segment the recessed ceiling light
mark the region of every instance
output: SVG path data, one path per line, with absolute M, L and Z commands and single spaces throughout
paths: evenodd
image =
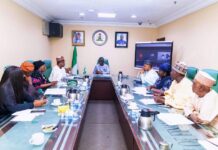
M 135 15 L 131 15 L 131 18 L 137 18 L 137 16 Z
M 114 13 L 98 13 L 98 17 L 101 18 L 115 18 L 116 16 L 116 14 Z
M 92 9 L 89 9 L 88 12 L 94 12 L 96 10 Z
M 85 16 L 85 13 L 81 12 L 83 13 L 79 13 L 79 16 Z

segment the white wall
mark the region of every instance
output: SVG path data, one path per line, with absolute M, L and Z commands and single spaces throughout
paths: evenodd
M 41 59 L 50 58 L 51 54 L 50 43 L 47 37 L 42 35 L 42 19 L 39 18 L 23 8 L 19 6 L 10 0 L 1 0 L 0 9 L 1 11 L 0 16 L 1 20 L 0 27 L 0 51 L 1 55 L 0 64 L 0 77 L 3 72 L 3 68 L 8 65 L 19 65 L 25 60 L 33 59 L 34 60 Z
M 71 64 L 72 59 L 73 47 L 71 41 L 71 34 L 72 30 L 81 30 L 85 31 L 85 46 L 77 47 L 78 58 L 79 72 L 82 73 L 84 67 L 88 67 L 87 68 L 88 73 L 92 73 L 93 70 L 98 58 L 101 56 L 105 57 L 109 59 L 110 68 L 112 74 L 117 74 L 121 70 L 126 74 L 132 75 L 136 75 L 137 71 L 134 68 L 135 46 L 135 42 L 146 41 L 151 41 L 156 39 L 157 35 L 157 29 L 150 28 L 132 27 L 98 26 L 72 25 L 64 25 L 64 35 L 62 39 L 55 38 L 51 39 L 52 53 L 52 59 L 55 64 L 55 57 L 63 55 L 66 59 L 66 65 L 69 67 Z M 115 48 L 114 43 L 116 30 L 117 31 L 129 32 L 129 44 L 128 48 Z M 108 34 L 108 40 L 106 44 L 102 46 L 96 46 L 92 40 L 92 36 L 95 31 L 100 29 L 103 30 Z

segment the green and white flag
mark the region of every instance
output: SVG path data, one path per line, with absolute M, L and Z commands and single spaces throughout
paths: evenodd
M 78 74 L 78 70 L 77 57 L 77 48 L 75 45 L 74 47 L 72 61 L 72 72 L 75 76 L 76 75 Z

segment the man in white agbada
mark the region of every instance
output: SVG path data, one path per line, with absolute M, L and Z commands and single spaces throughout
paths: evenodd
M 140 71 L 138 76 L 139 76 L 143 84 L 145 84 L 145 83 L 149 85 L 154 85 L 157 80 L 158 78 L 159 80 L 159 77 L 157 73 L 152 67 L 152 62 L 149 60 L 145 60 L 144 62 L 144 66 L 142 70 L 143 71 Z
M 192 89 L 193 89 L 194 94 L 190 101 L 189 100 L 184 109 L 185 115 L 186 116 L 192 120 L 194 122 L 200 124 L 208 124 L 218 129 L 218 94 L 213 90 L 211 90 L 211 88 L 215 83 L 216 82 L 215 79 L 211 77 L 208 73 L 201 71 L 199 71 L 196 76 L 194 80 Z
M 154 98 L 154 100 L 158 103 L 160 103 L 173 107 L 173 108 L 183 110 L 186 103 L 189 101 L 193 94 L 192 89 L 192 81 L 191 81 L 185 77 L 185 75 L 187 71 L 187 65 L 183 62 L 178 61 L 172 68 L 171 75 L 173 81 L 169 89 L 164 92 L 164 96 L 159 95 L 155 95 Z
M 55 81 L 62 81 L 60 80 L 64 78 L 62 77 L 66 77 L 67 75 L 65 67 L 65 61 L 63 56 L 59 56 L 61 57 L 57 57 L 56 60 L 57 61 L 57 65 L 53 67 L 52 71 L 49 78 L 50 82 Z

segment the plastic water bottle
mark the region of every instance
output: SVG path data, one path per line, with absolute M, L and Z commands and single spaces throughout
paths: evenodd
M 85 66 L 83 70 L 83 75 L 86 75 L 87 74 L 87 70 Z
M 122 82 L 122 77 L 123 75 L 121 70 L 118 74 L 118 81 Z

